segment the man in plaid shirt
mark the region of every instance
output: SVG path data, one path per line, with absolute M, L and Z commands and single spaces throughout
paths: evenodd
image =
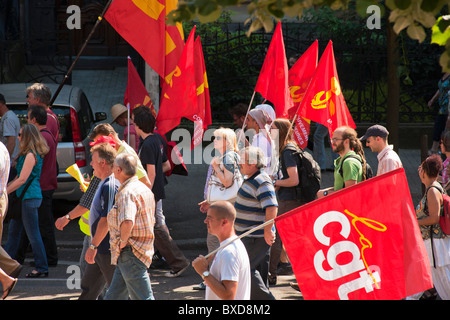
M 105 300 L 125 300 L 129 297 L 134 300 L 154 300 L 149 276 L 147 270 L 150 266 L 153 254 L 154 230 L 155 219 L 154 215 L 155 205 L 154 196 L 150 189 L 136 178 L 137 159 L 129 154 L 121 154 L 116 157 L 113 171 L 116 178 L 121 184 L 116 197 L 115 204 L 109 213 L 107 218 L 110 235 L 111 261 L 116 267 L 112 282 L 105 296 Z

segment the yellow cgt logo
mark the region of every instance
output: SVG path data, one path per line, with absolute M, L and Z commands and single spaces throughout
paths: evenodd
M 311 105 L 313 109 L 322 109 L 326 108 L 329 103 L 329 108 L 330 114 L 331 116 L 335 114 L 335 105 L 333 101 L 334 100 L 330 100 L 332 96 L 333 92 L 336 96 L 340 96 L 341 92 L 340 86 L 338 81 L 335 77 L 331 77 L 331 89 L 328 91 L 321 91 L 316 94 L 311 102 Z

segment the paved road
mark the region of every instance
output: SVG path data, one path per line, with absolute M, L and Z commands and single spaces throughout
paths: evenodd
M 77 221 L 72 221 L 63 232 L 57 231 L 58 246 L 59 254 L 59 264 L 55 267 L 50 267 L 49 272 L 49 277 L 40 279 L 29 279 L 25 278 L 25 274 L 32 271 L 32 267 L 29 263 L 33 260 L 31 253 L 28 253 L 23 269 L 18 282 L 14 290 L 7 300 L 76 300 L 81 292 L 78 286 L 78 262 L 80 257 L 81 245 L 83 237 L 78 228 Z M 191 266 L 180 277 L 174 278 L 168 278 L 163 275 L 168 269 L 151 269 L 150 274 L 152 286 L 156 300 L 204 300 L 204 291 L 197 291 L 192 288 L 202 282 L 200 277 Z M 272 288 L 272 292 L 277 299 L 288 300 L 297 300 L 302 299 L 301 294 L 290 287 L 288 282 L 295 281 L 294 276 L 279 276 L 278 284 Z M 188 259 L 192 260 L 200 254 L 206 254 L 206 247 L 199 244 L 190 244 L 186 241 L 179 245 Z M 67 207 L 67 204 L 61 203 L 61 206 Z
M 205 244 L 206 228 L 203 222 L 204 216 L 199 212 L 197 203 L 202 200 L 203 189 L 207 170 L 207 164 L 189 164 L 188 168 L 189 176 L 171 176 L 166 187 L 167 197 L 163 205 L 167 223 L 171 232 L 172 237 L 176 240 L 188 259 L 192 260 L 200 254 L 207 253 Z M 77 299 L 80 293 L 74 280 L 80 255 L 83 236 L 79 230 L 76 221 L 72 221 L 64 232 L 56 231 L 60 260 L 58 266 L 50 268 L 48 278 L 33 280 L 24 278 L 24 275 L 33 269 L 29 264 L 32 259 L 30 255 L 26 262 L 18 284 L 9 299 L 22 300 L 44 300 L 51 299 L 64 300 Z M 75 70 L 73 76 L 73 84 L 82 88 L 86 93 L 91 103 L 94 112 L 103 111 L 108 113 L 111 106 L 116 103 L 123 101 L 123 95 L 126 85 L 126 68 L 118 68 L 104 71 Z M 157 300 L 203 300 L 204 292 L 191 289 L 200 283 L 201 279 L 190 266 L 183 275 L 177 278 L 165 278 L 162 274 L 168 270 L 151 270 L 152 287 Z M 400 150 L 400 156 L 404 165 L 413 201 L 416 205 L 421 195 L 421 184 L 417 174 L 417 169 L 420 162 L 420 150 Z M 291 288 L 288 283 L 295 280 L 293 276 L 280 276 L 277 285 L 270 289 L 278 300 L 297 300 L 302 299 L 301 294 Z M 77 204 L 63 201 L 55 201 L 55 216 L 62 216 Z M 366 158 L 376 172 L 377 159 L 375 154 L 366 149 Z M 325 173 L 323 177 L 322 186 L 327 187 L 333 185 L 333 178 L 331 173 Z M 3 241 L 7 233 L 5 229 Z

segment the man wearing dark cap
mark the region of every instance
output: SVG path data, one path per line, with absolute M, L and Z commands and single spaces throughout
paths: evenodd
M 388 144 L 388 137 L 389 133 L 387 129 L 383 126 L 379 125 L 374 125 L 367 129 L 366 134 L 360 138 L 361 141 L 366 140 L 366 146 L 370 148 L 372 152 L 378 153 L 377 157 L 378 163 L 377 175 L 379 175 L 401 167 L 402 167 L 402 163 L 397 153 L 393 150 L 393 146 Z

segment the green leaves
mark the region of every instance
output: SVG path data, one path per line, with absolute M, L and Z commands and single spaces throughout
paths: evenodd
M 218 19 L 222 10 L 234 6 L 247 6 L 249 17 L 246 22 L 249 26 L 248 35 L 262 27 L 266 32 L 270 32 L 274 26 L 274 22 L 287 16 L 294 17 L 300 17 L 306 9 L 317 7 L 328 7 L 333 10 L 346 9 L 351 1 L 346 0 L 222 0 L 179 0 L 179 7 L 167 15 L 169 24 L 197 19 L 202 23 L 212 22 Z M 432 42 L 442 46 L 446 45 L 446 50 L 441 58 L 441 65 L 448 65 L 450 61 L 450 46 L 448 42 L 450 38 L 450 16 L 439 17 L 436 21 L 436 16 L 450 0 L 384 0 L 385 6 L 390 9 L 389 20 L 393 25 L 394 31 L 398 34 L 405 29 L 410 38 L 423 42 L 426 37 L 426 29 L 432 29 Z M 355 0 L 357 11 L 361 17 L 366 17 L 368 8 L 372 5 L 378 6 L 382 15 L 385 9 L 381 1 L 373 0 Z
M 442 16 L 438 18 L 435 24 L 432 28 L 432 36 L 431 43 L 435 43 L 442 46 L 446 44 L 447 41 L 450 37 L 450 15 L 445 15 L 447 16 Z

